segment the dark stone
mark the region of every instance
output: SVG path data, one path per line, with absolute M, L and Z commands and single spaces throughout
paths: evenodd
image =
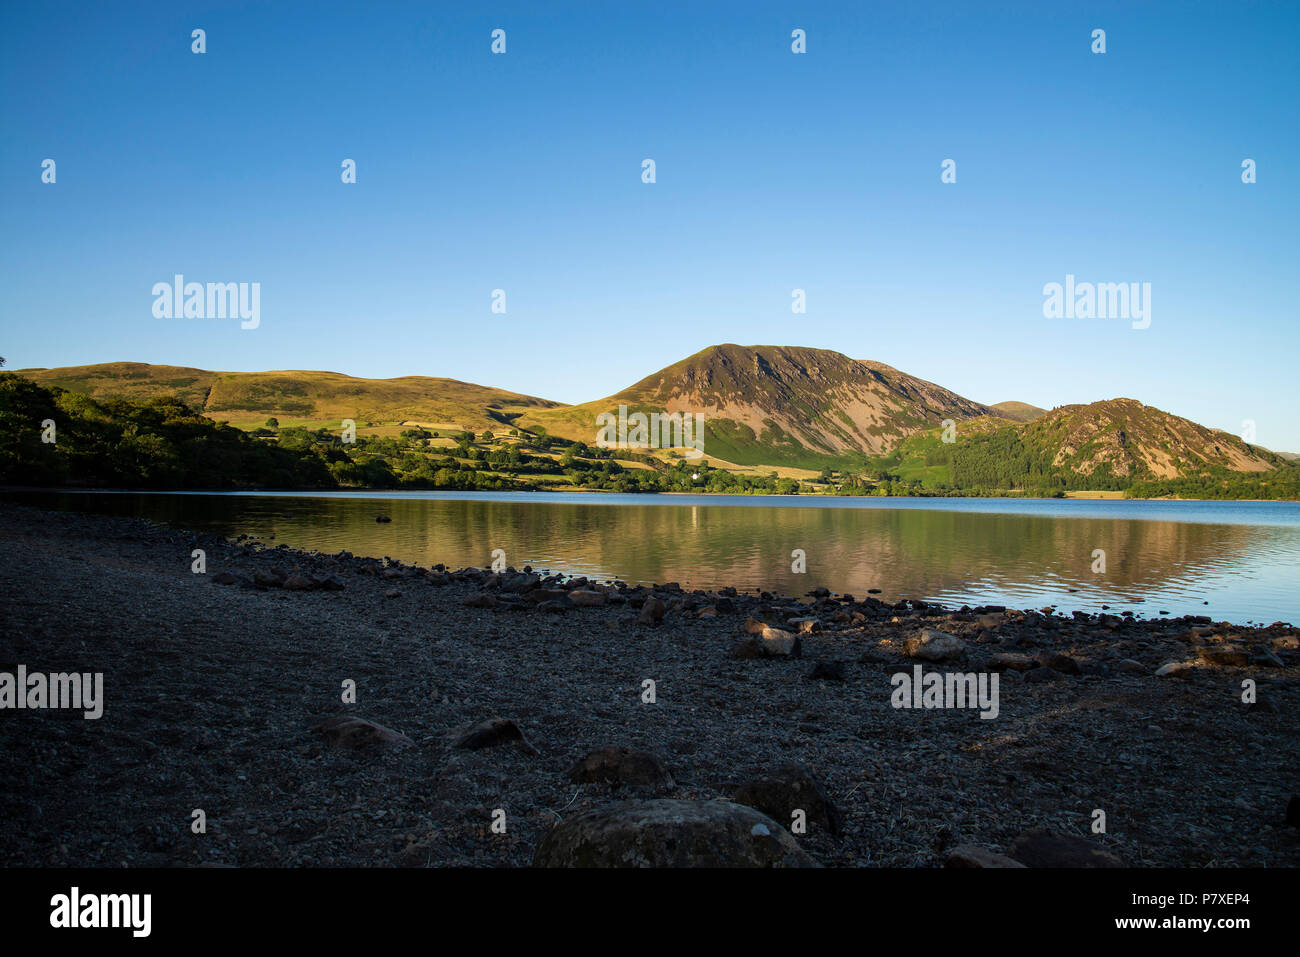
M 1018 836 L 1007 851 L 1007 855 L 1031 868 L 1124 868 L 1123 861 L 1116 855 L 1100 847 L 1095 841 L 1043 829 L 1034 829 Z
M 794 838 L 776 822 L 750 807 L 725 802 L 656 799 L 623 801 L 585 813 L 558 824 L 541 838 L 533 863 L 533 867 L 712 867 L 817 867 L 816 862 L 800 848 Z
M 945 859 L 945 867 L 957 869 L 1020 869 L 1026 866 L 1020 862 L 977 845 L 962 845 L 952 850 Z
M 351 715 L 340 715 L 322 720 L 312 727 L 313 731 L 323 736 L 330 745 L 340 748 L 374 750 L 392 746 L 408 745 L 413 743 L 410 738 L 376 723 Z
M 510 743 L 516 744 L 524 751 L 531 754 L 537 753 L 513 720 L 504 718 L 491 718 L 474 725 L 459 735 L 453 743 L 453 748 L 464 749 L 480 749 Z
M 754 777 L 739 788 L 732 799 L 738 803 L 753 807 L 786 826 L 792 822 L 792 815 L 797 810 L 804 810 L 808 823 L 823 827 L 835 836 L 840 835 L 844 817 L 831 800 L 819 779 L 805 765 L 790 763 L 781 766 L 771 772 Z
M 1061 674 L 1054 669 L 1044 666 L 1039 666 L 1024 673 L 1024 681 L 1028 683 L 1036 683 L 1051 682 L 1061 680 Z
M 666 611 L 666 607 L 663 601 L 654 597 L 647 597 L 642 605 L 637 621 L 640 624 L 657 624 L 662 621 Z
M 591 751 L 570 768 L 567 774 L 570 781 L 581 784 L 598 783 L 623 784 L 634 786 L 672 789 L 675 785 L 673 778 L 661 760 L 655 755 L 626 747 L 610 745 Z
M 1040 666 L 1050 668 L 1063 674 L 1078 676 L 1082 673 L 1079 662 L 1069 655 L 1054 652 L 1042 651 L 1035 657 Z
M 845 677 L 845 663 L 841 661 L 817 661 L 809 673 L 809 679 L 820 680 L 843 681 Z

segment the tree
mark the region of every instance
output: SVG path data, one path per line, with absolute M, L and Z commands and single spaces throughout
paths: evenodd
M 266 426 L 270 428 L 278 428 L 279 424 L 277 417 L 270 417 L 266 422 Z

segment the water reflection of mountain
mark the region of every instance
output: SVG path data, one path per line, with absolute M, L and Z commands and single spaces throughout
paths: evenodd
M 112 511 L 230 535 L 249 534 L 276 544 L 432 563 L 487 565 L 493 549 L 504 548 L 509 563 L 635 581 L 676 581 L 698 587 L 729 585 L 802 594 L 816 584 L 861 595 L 869 588 L 882 588 L 885 597 L 1012 595 L 1028 598 L 1075 590 L 1090 600 L 1123 603 L 1145 596 L 1189 602 L 1207 581 L 1242 584 L 1253 579 L 1272 562 L 1300 564 L 1300 531 L 1292 527 L 908 509 L 761 508 L 709 505 L 588 504 L 522 501 L 139 495 L 87 496 L 61 496 L 83 510 Z M 807 574 L 791 573 L 791 551 L 797 548 L 807 553 Z M 1106 573 L 1092 573 L 1094 548 L 1106 551 Z M 376 523 L 379 513 L 391 516 L 392 523 Z

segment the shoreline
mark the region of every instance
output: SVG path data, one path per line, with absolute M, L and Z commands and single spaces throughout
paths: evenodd
M 640 497 L 674 496 L 747 498 L 766 497 L 787 500 L 811 499 L 824 500 L 884 499 L 889 500 L 945 500 L 995 501 L 1002 500 L 1054 502 L 1067 501 L 1106 502 L 1193 502 L 1300 503 L 1300 499 L 1208 498 L 1161 497 L 1153 498 L 1113 496 L 1103 493 L 1069 493 L 1050 497 L 1016 494 L 994 495 L 914 495 L 905 496 L 839 495 L 824 493 L 807 493 L 676 491 L 623 492 L 609 489 L 571 487 L 504 490 L 419 488 L 384 489 L 380 488 L 239 488 L 173 489 L 0 485 L 0 494 L 11 492 L 34 493 L 184 494 L 307 495 L 383 493 L 390 494 L 420 494 L 429 493 L 481 495 L 567 495 L 579 494 L 630 495 Z
M 868 596 L 798 596 L 626 586 L 530 573 L 424 567 L 344 554 L 326 555 L 178 531 L 141 520 L 47 511 L 0 502 L 0 581 L 7 596 L 0 668 L 104 673 L 105 716 L 89 722 L 56 711 L 0 711 L 0 853 L 10 864 L 104 866 L 528 866 L 553 825 L 618 800 L 663 797 L 700 803 L 735 798 L 748 780 L 794 761 L 810 770 L 843 817 L 838 836 L 815 824 L 795 840 L 814 861 L 826 866 L 941 867 L 959 846 L 1004 853 L 1037 827 L 1076 837 L 1132 866 L 1293 866 L 1300 862 L 1300 839 L 1282 822 L 1300 770 L 1300 629 L 1230 625 L 1196 617 L 1144 620 L 1114 615 L 1049 615 L 987 606 L 960 611 L 908 600 L 888 605 Z M 919 666 L 929 671 L 998 675 L 999 715 L 988 721 L 972 710 L 895 708 L 890 679 Z M 673 783 L 574 783 L 569 774 L 584 755 L 609 744 L 656 755 Z M 405 742 L 342 747 L 312 726 L 342 713 L 400 732 Z M 466 730 L 491 717 L 511 720 L 526 742 L 457 748 Z M 953 657 L 930 662 L 916 640 L 929 628 L 955 640 Z M 207 812 L 207 834 L 190 833 L 194 808 Z M 1106 811 L 1107 833 L 1090 833 L 1092 810 Z M 1245 678 L 1258 686 L 1254 706 L 1239 700 Z M 206 553 L 205 574 L 190 571 L 195 547 Z M 357 703 L 342 703 L 341 686 L 355 680 Z M 503 835 L 490 829 L 498 808 L 509 822 Z M 656 702 L 643 701 L 646 679 L 656 682 Z

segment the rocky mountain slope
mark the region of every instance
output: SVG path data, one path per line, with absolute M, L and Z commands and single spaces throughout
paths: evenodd
M 625 406 L 632 410 L 700 413 L 705 416 L 708 453 L 739 464 L 801 462 L 817 456 L 872 455 L 887 451 L 905 438 L 950 419 L 958 421 L 996 414 L 993 409 L 879 362 L 852 359 L 837 352 L 809 348 L 726 344 L 710 347 L 645 378 L 621 392 L 595 402 L 527 414 L 520 420 L 523 425 L 541 425 L 553 434 L 590 442 L 598 415 Z

